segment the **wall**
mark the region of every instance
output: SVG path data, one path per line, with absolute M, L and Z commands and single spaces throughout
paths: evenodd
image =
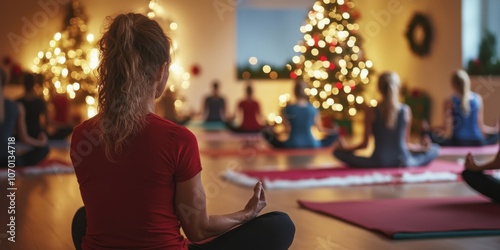
M 442 0 L 438 1 L 426 0 L 356 0 L 361 15 L 360 24 L 362 28 L 366 25 L 371 30 L 364 30 L 367 36 L 363 47 L 367 57 L 373 61 L 377 71 L 394 70 L 400 73 L 402 79 L 410 85 L 426 89 L 431 95 L 438 108 L 450 91 L 449 82 L 450 73 L 455 69 L 461 67 L 461 31 L 460 27 L 461 7 L 461 0 Z M 188 70 L 194 63 L 201 67 L 201 75 L 191 78 L 191 86 L 185 94 L 193 108 L 198 109 L 201 105 L 202 98 L 209 90 L 212 79 L 219 79 L 222 85 L 222 93 L 227 97 L 232 108 L 238 99 L 243 96 L 244 85 L 236 80 L 235 69 L 236 60 L 235 51 L 235 3 L 242 2 L 230 0 L 203 0 L 195 1 L 169 0 L 157 0 L 180 26 L 176 35 L 179 42 L 178 56 L 183 66 Z M 9 55 L 26 67 L 30 66 L 33 58 L 39 50 L 46 48 L 54 33 L 60 30 L 65 10 L 58 4 L 59 10 L 47 11 L 38 3 L 52 3 L 65 2 L 69 0 L 19 0 L 6 2 L 0 12 L 0 56 Z M 431 56 L 424 58 L 415 57 L 410 51 L 404 34 L 411 17 L 416 10 L 429 14 L 434 24 L 435 34 Z M 149 0 L 109 0 L 105 1 L 87 0 L 82 2 L 89 17 L 89 31 L 98 35 L 105 16 L 126 11 L 139 11 L 147 8 Z M 263 113 L 269 113 L 277 110 L 278 95 L 291 91 L 292 80 L 255 81 L 255 95 L 262 97 Z M 31 23 L 33 18 L 43 20 L 41 12 L 52 16 L 49 21 L 36 23 L 34 34 L 25 33 L 27 44 L 19 44 L 17 50 L 6 37 L 11 32 L 22 36 L 26 23 Z M 438 109 L 433 113 L 432 124 L 436 123 L 442 112 Z M 400 6 L 396 12 L 389 12 L 388 4 Z M 382 14 L 387 12 L 391 14 L 385 19 L 380 19 Z
M 410 87 L 416 87 L 424 90 L 430 94 L 433 104 L 431 121 L 432 125 L 440 124 L 442 115 L 441 105 L 451 92 L 450 81 L 450 75 L 456 69 L 461 68 L 461 0 L 442 0 L 438 1 L 418 0 L 382 0 L 378 1 L 364 0 L 357 0 L 358 6 L 363 9 L 362 16 L 360 23 L 361 31 L 366 34 L 366 40 L 364 48 L 368 57 L 374 62 L 374 66 L 377 71 L 393 70 L 399 73 L 402 81 Z M 405 35 L 409 23 L 415 12 L 420 12 L 428 15 L 433 25 L 434 31 L 434 38 L 431 49 L 431 54 L 426 57 L 418 57 L 411 52 Z

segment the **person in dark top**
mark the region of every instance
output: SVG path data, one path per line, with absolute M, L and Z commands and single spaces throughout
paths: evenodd
M 0 69 L 0 137 L 1 143 L 0 150 L 0 167 L 8 167 L 10 163 L 14 161 L 17 166 L 28 166 L 35 165 L 46 157 L 49 152 L 49 149 L 47 145 L 47 137 L 44 132 L 40 132 L 37 136 L 37 139 L 31 137 L 28 133 L 26 124 L 24 107 L 19 103 L 5 99 L 3 95 L 3 90 L 6 83 L 6 75 L 4 71 Z M 15 155 L 15 160 L 9 152 L 8 143 L 9 142 L 15 141 L 14 134 L 16 131 L 21 142 L 33 147 L 24 153 Z
M 428 142 L 424 145 L 410 143 L 409 139 L 412 115 L 409 107 L 405 104 L 399 103 L 399 92 L 400 80 L 398 75 L 393 72 L 386 72 L 380 75 L 378 82 L 378 88 L 382 96 L 382 99 L 377 107 L 367 108 L 365 113 L 364 130 L 365 130 L 362 142 L 358 145 L 350 146 L 344 145 L 340 139 L 339 144 L 334 151 L 334 156 L 345 163 L 350 167 L 364 168 L 405 167 L 414 167 L 426 165 L 438 156 L 439 150 L 439 145 Z M 370 135 L 373 135 L 375 140 L 375 147 L 371 157 L 362 157 L 354 154 L 355 150 L 367 148 Z
M 485 173 L 486 170 L 500 169 L 500 149 L 493 160 L 487 163 L 479 165 L 475 163 L 473 156 L 469 153 L 466 157 L 465 168 L 462 174 L 463 179 L 471 188 L 485 196 L 489 198 L 496 203 L 500 203 L 500 180 L 496 178 L 489 174 Z
M 204 103 L 203 109 L 203 113 L 205 117 L 204 122 L 224 122 L 226 118 L 226 103 L 224 97 L 220 96 L 219 89 L 219 84 L 216 80 L 212 85 L 212 95 L 206 97 Z
M 264 127 L 263 125 L 259 102 L 253 98 L 253 88 L 249 83 L 246 88 L 246 97 L 238 103 L 236 114 L 242 116 L 241 124 L 238 126 L 234 126 L 234 121 L 235 117 L 231 117 L 226 121 L 226 125 L 231 131 L 239 133 L 256 133 L 262 130 Z
M 449 100 L 444 103 L 444 125 L 435 129 L 431 133 L 427 132 L 430 136 L 433 142 L 437 143 L 443 146 L 475 146 L 490 145 L 498 143 L 499 138 L 498 127 L 498 122 L 495 127 L 491 127 L 484 124 L 484 114 L 483 101 L 480 95 L 471 90 L 471 85 L 469 75 L 463 70 L 456 70 L 452 76 L 451 82 L 454 93 Z M 424 128 L 429 126 L 425 124 Z
M 38 137 L 40 133 L 48 131 L 46 125 L 48 121 L 47 108 L 45 101 L 43 99 L 39 98 L 35 91 L 35 84 L 36 84 L 34 75 L 31 74 L 27 74 L 24 79 L 24 96 L 18 100 L 23 106 L 25 110 L 26 120 L 28 135 L 34 138 Z
M 300 80 L 297 80 L 294 87 L 294 94 L 296 98 L 295 102 L 288 105 L 284 108 L 282 116 L 287 131 L 289 131 L 287 140 L 283 141 L 278 138 L 278 133 L 277 135 L 270 126 L 261 131 L 265 139 L 275 148 L 318 148 L 331 146 L 337 138 L 338 134 L 335 129 L 330 130 L 323 127 L 319 114 L 319 112 L 309 101 L 308 97 L 304 91 L 306 87 L 306 83 Z M 313 126 L 317 127 L 319 131 L 324 133 L 327 136 L 321 140 L 317 140 L 313 135 L 311 130 Z

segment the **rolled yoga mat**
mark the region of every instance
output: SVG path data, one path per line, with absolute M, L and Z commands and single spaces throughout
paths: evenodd
M 434 160 L 427 166 L 407 168 L 372 168 L 368 169 L 348 168 L 342 166 L 329 168 L 303 169 L 278 170 L 274 171 L 233 171 L 229 170 L 224 173 L 223 177 L 227 180 L 243 186 L 253 187 L 257 181 L 262 181 L 267 189 L 276 188 L 300 188 L 323 187 L 346 186 L 362 185 L 385 184 L 417 183 L 426 182 L 449 181 L 457 181 L 461 180 L 460 174 L 464 169 L 463 165 L 456 162 L 438 160 Z

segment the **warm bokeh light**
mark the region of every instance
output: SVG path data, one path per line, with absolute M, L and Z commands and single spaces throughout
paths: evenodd
M 256 65 L 258 63 L 258 59 L 255 57 L 250 57 L 249 59 L 249 63 L 252 65 Z
M 353 2 L 341 0 L 321 0 L 315 2 L 306 19 L 305 24 L 300 27 L 304 39 L 292 48 L 297 53 L 301 53 L 291 58 L 296 65 L 294 72 L 308 83 L 309 87 L 306 92 L 310 97 L 310 101 L 314 106 L 332 114 L 338 119 L 350 119 L 349 117 L 358 113 L 357 104 L 362 104 L 366 101 L 363 97 L 363 85 L 370 82 L 370 70 L 373 66 L 373 62 L 366 59 L 361 48 L 361 40 L 357 20 L 360 15 Z

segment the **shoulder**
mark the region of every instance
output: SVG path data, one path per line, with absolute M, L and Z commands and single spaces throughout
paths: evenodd
M 158 134 L 158 136 L 166 135 L 170 138 L 172 138 L 174 142 L 182 142 L 187 140 L 190 141 L 196 141 L 196 138 L 192 132 L 188 129 L 171 121 L 165 119 L 155 114 L 150 113 L 147 118 L 148 124 L 148 128 L 147 128 L 150 132 Z
M 482 96 L 475 92 L 471 92 L 471 97 L 476 100 L 481 101 L 482 101 Z

